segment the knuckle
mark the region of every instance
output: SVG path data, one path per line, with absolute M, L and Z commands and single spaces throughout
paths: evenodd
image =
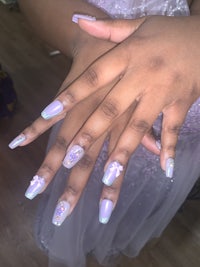
M 119 191 L 119 188 L 113 184 L 110 186 L 105 186 L 104 188 L 104 192 L 105 196 L 108 196 L 109 197 L 118 195 Z
M 64 137 L 60 136 L 59 135 L 56 139 L 54 146 L 55 149 L 58 150 L 64 151 L 66 152 L 68 145 L 68 143 Z
M 26 132 L 28 132 L 32 135 L 36 137 L 37 137 L 41 134 L 38 130 L 37 126 L 33 123 L 33 124 L 29 126 L 26 130 Z
M 90 130 L 89 129 L 86 133 L 86 131 L 82 133 L 81 134 L 81 139 L 84 140 L 84 144 L 87 145 L 85 144 L 89 145 L 95 141 L 95 138 Z
M 161 56 L 154 56 L 149 59 L 148 69 L 151 69 L 153 71 L 160 71 L 161 68 L 165 65 L 165 61 L 163 57 Z
M 173 135 L 178 135 L 180 131 L 181 127 L 182 126 L 178 124 L 174 124 L 176 125 L 167 126 L 165 129 L 166 132 Z
M 99 80 L 97 72 L 94 67 L 91 67 L 85 72 L 84 77 L 84 78 L 89 86 L 96 87 L 98 84 Z
M 132 120 L 129 126 L 130 128 L 139 133 L 144 134 L 149 131 L 150 127 L 151 127 L 148 122 L 144 121 L 146 120 L 141 120 L 135 119 L 133 120 Z
M 122 154 L 122 156 L 126 161 L 130 158 L 131 154 L 131 153 L 130 149 L 129 149 L 125 147 L 121 147 L 123 148 L 119 148 L 118 152 L 121 156 Z
M 92 168 L 94 164 L 94 159 L 93 161 L 92 157 L 87 154 L 85 155 L 84 156 L 79 162 L 78 162 L 76 166 L 82 170 L 84 170 L 91 169 Z
M 79 188 L 76 187 L 76 186 L 69 184 L 68 184 L 65 190 L 65 194 L 68 195 L 72 195 L 73 197 L 77 197 L 78 196 L 80 192 Z
M 100 105 L 101 110 L 105 116 L 109 119 L 113 119 L 117 117 L 119 115 L 119 111 L 117 107 L 117 105 L 118 104 L 114 103 L 115 102 L 111 100 L 107 100 L 103 102 L 101 106 Z
M 54 175 L 55 171 L 48 163 L 43 163 L 40 169 L 41 170 L 47 174 L 51 175 L 50 176 Z
M 72 90 L 69 89 L 68 90 L 67 89 L 65 93 L 64 91 L 64 97 L 68 103 L 69 102 L 70 104 L 74 104 L 76 102 L 76 98 L 74 93 L 70 91 Z

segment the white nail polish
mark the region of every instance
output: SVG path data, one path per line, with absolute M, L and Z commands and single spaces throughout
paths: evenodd
M 79 14 L 75 14 L 72 16 L 72 20 L 74 23 L 78 23 L 78 20 L 81 19 L 87 20 L 90 21 L 96 21 L 96 18 L 92 16 Z
M 72 146 L 71 148 L 66 155 L 63 161 L 63 165 L 68 169 L 72 168 L 84 155 L 84 150 L 81 146 L 77 145 Z
M 174 167 L 174 159 L 172 158 L 168 158 L 166 161 L 166 177 L 171 178 L 173 177 Z
M 9 146 L 9 148 L 13 149 L 17 147 L 23 142 L 27 139 L 26 138 L 24 134 L 21 134 L 18 136 L 10 142 L 8 146 Z
M 30 184 L 25 193 L 26 198 L 30 199 L 31 200 L 35 197 L 40 193 L 42 192 L 45 187 L 45 182 L 44 178 L 41 177 L 37 175 L 35 176 L 34 176 L 30 183 Z
M 62 200 L 64 201 L 60 201 L 57 205 L 53 216 L 52 223 L 57 226 L 60 226 L 66 218 L 68 216 L 70 208 L 70 204 L 66 201 Z

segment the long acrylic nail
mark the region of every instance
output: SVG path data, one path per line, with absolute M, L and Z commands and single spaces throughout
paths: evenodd
M 103 199 L 100 203 L 99 219 L 99 222 L 103 224 L 107 224 L 109 220 L 113 210 L 113 202 L 111 200 L 107 199 Z
M 172 158 L 168 158 L 166 161 L 166 177 L 171 178 L 173 177 L 174 167 L 174 159 Z
M 12 149 L 16 148 L 17 147 L 23 142 L 27 139 L 26 138 L 24 134 L 21 134 L 18 136 L 10 142 L 8 146 Z
M 123 170 L 123 166 L 118 162 L 116 161 L 114 161 L 110 163 L 107 168 L 104 174 L 102 181 L 105 185 L 110 186 L 120 174 Z
M 41 116 L 46 120 L 47 120 L 59 114 L 63 111 L 63 104 L 58 100 L 56 100 L 51 103 L 41 112 Z
M 35 176 L 34 176 L 30 183 L 30 184 L 25 193 L 25 195 L 28 199 L 32 200 L 35 196 L 42 192 L 45 186 L 45 182 L 44 178 L 41 177 L 37 175 Z
M 96 21 L 96 18 L 92 16 L 79 14 L 75 14 L 72 16 L 72 20 L 74 23 L 78 23 L 79 18 L 80 19 L 84 19 L 90 21 Z
M 60 201 L 57 205 L 53 216 L 52 223 L 57 226 L 60 226 L 66 218 L 68 216 L 70 208 L 70 204 L 66 201 L 62 200 L 64 201 Z
M 68 169 L 72 168 L 83 156 L 84 154 L 84 149 L 82 147 L 78 145 L 74 145 L 68 152 L 65 157 L 63 161 L 63 165 Z
M 161 141 L 160 140 L 156 140 L 155 145 L 156 143 L 156 147 L 160 150 L 161 150 Z

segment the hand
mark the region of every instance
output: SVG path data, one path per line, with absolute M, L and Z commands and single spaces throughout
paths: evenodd
M 154 16 L 143 18 L 136 21 L 132 20 L 103 21 L 89 21 L 79 20 L 79 25 L 90 33 L 120 43 L 107 53 L 94 62 L 68 89 L 68 95 L 60 95 L 58 99 L 62 104 L 65 100 L 69 102 L 67 109 L 102 87 L 114 81 L 115 85 L 98 108 L 87 121 L 76 136 L 70 145 L 68 153 L 73 146 L 77 144 L 86 151 L 110 126 L 117 118 L 131 106 L 136 103 L 137 105 L 127 126 L 110 156 L 106 165 L 106 168 L 110 162 L 117 161 L 126 166 L 128 159 L 140 142 L 144 135 L 150 128 L 160 113 L 163 112 L 163 117 L 161 141 L 161 165 L 163 169 L 169 177 L 173 175 L 173 161 L 175 157 L 175 147 L 177 142 L 178 134 L 187 113 L 190 107 L 199 96 L 200 92 L 199 85 L 200 79 L 198 73 L 199 62 L 200 56 L 198 48 L 200 41 L 198 32 L 199 20 L 199 16 L 183 17 L 173 17 Z

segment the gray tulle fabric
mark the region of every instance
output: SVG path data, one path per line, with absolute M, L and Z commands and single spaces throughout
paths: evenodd
M 113 258 L 121 252 L 131 257 L 136 256 L 148 241 L 154 237 L 158 237 L 170 221 L 184 201 L 200 174 L 200 132 L 199 134 L 200 126 L 200 100 L 197 101 L 190 110 L 182 129 L 178 143 L 175 164 L 175 173 L 173 179 L 167 178 L 162 170 L 161 170 L 158 157 L 147 151 L 144 147 L 140 145 L 130 160 L 121 191 L 119 200 L 108 224 L 104 225 L 100 224 L 98 220 L 99 206 L 99 199 L 101 194 L 102 186 L 103 167 L 107 157 L 107 144 L 105 143 L 100 154 L 88 184 L 77 206 L 71 216 L 59 227 L 54 226 L 51 221 L 56 204 L 59 197 L 62 193 L 69 172 L 62 166 L 58 173 L 49 187 L 43 195 L 40 203 L 36 226 L 36 236 L 41 247 L 48 251 L 50 257 L 62 265 L 56 265 L 51 261 L 50 266 L 85 267 L 85 258 L 88 253 L 93 254 L 100 263 L 106 266 L 112 266 Z M 115 17 L 134 17 L 149 14 L 176 15 L 190 15 L 186 1 L 139 1 L 89 0 L 89 2 L 97 5 L 102 8 Z M 162 115 L 160 115 L 154 126 L 156 134 L 159 137 L 161 126 Z M 58 124 L 54 128 L 51 135 L 49 145 L 53 142 L 60 125 Z

